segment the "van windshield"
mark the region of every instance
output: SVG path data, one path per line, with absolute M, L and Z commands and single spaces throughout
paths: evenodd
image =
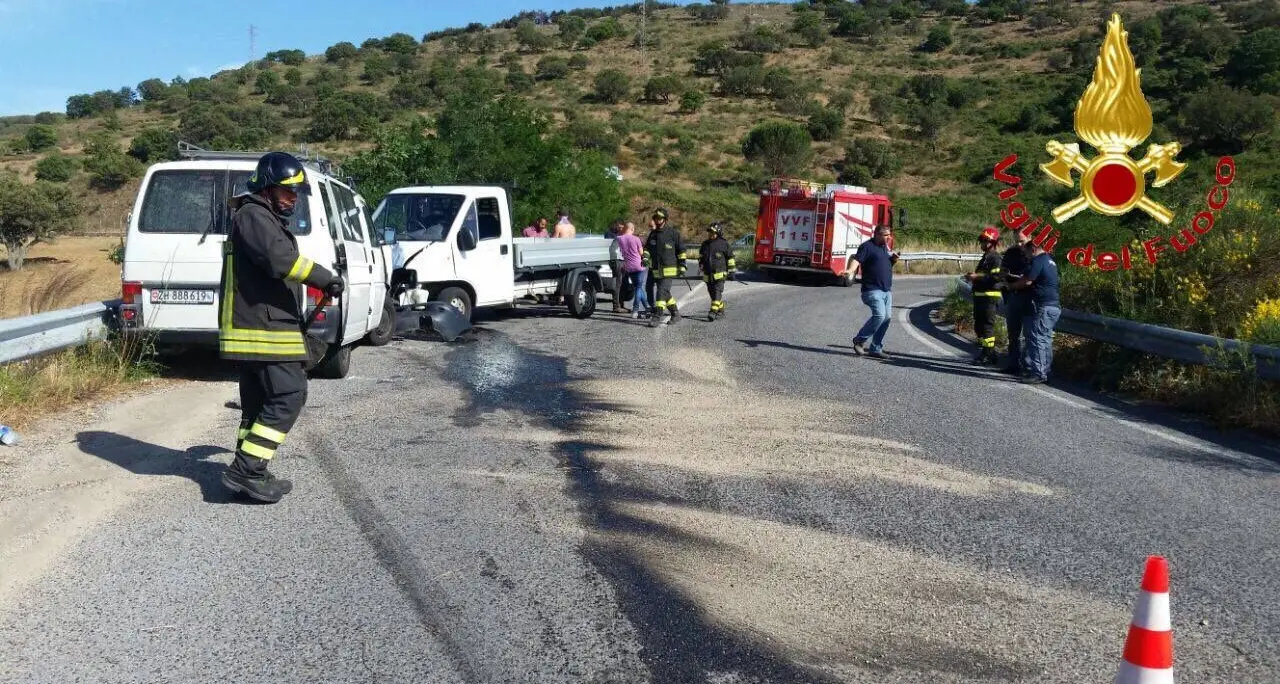
M 386 196 L 373 215 L 377 235 L 382 235 L 387 228 L 394 230 L 398 241 L 416 241 L 437 242 L 445 239 L 466 199 L 464 195 L 431 193 L 433 194 L 396 194 Z
M 191 234 L 224 234 L 230 226 L 230 213 L 226 203 L 227 172 L 219 170 L 170 170 L 153 173 L 147 187 L 138 221 L 138 231 L 145 233 Z M 289 228 L 296 236 L 310 233 L 307 195 L 300 194 L 294 215 L 290 220 Z M 251 171 L 233 171 L 230 179 L 235 185 L 234 193 L 245 193 L 245 184 Z

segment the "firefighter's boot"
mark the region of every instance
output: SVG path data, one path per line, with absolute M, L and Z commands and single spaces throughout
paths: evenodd
M 717 319 L 718 315 L 717 310 L 713 308 L 709 311 L 708 316 L 708 321 L 713 322 Z
M 292 491 L 292 483 L 288 480 L 277 478 L 267 470 L 267 460 L 237 454 L 235 461 L 222 474 L 222 483 L 230 490 L 244 494 L 256 500 L 275 504 Z
M 677 323 L 680 319 L 681 315 L 676 304 L 669 304 L 668 310 L 670 315 L 669 322 L 671 324 Z

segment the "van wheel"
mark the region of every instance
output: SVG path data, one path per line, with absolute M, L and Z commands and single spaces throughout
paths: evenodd
M 568 298 L 568 306 L 571 314 L 577 318 L 582 319 L 590 317 L 595 310 L 597 290 L 593 282 L 585 275 L 579 276 L 575 295 Z
M 396 326 L 396 312 L 394 303 L 389 296 L 384 302 L 382 316 L 377 327 L 368 334 L 368 343 L 372 346 L 383 346 L 389 343 L 393 338 Z
M 457 287 L 446 287 L 435 298 L 436 300 L 452 306 L 460 311 L 465 319 L 470 323 L 472 316 L 472 302 L 470 296 L 464 289 Z
M 350 368 L 351 348 L 347 346 L 330 345 L 328 353 L 324 357 L 316 366 L 313 372 L 315 377 L 330 379 L 342 379 L 348 375 Z

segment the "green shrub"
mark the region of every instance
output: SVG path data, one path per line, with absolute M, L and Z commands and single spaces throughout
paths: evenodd
M 615 69 L 607 69 L 598 73 L 594 81 L 594 94 L 599 101 L 606 103 L 615 104 L 624 100 L 630 96 L 631 87 L 630 78 L 622 71 Z
M 679 112 L 684 113 L 693 113 L 698 111 L 704 105 L 707 96 L 702 91 L 696 90 L 687 90 L 681 96 Z
M 783 121 L 769 121 L 761 124 L 752 129 L 743 139 L 742 152 L 747 161 L 761 164 L 766 172 L 776 176 L 793 175 L 806 166 L 812 157 L 811 138 L 805 128 L 795 123 Z
M 831 140 L 839 136 L 844 126 L 844 116 L 839 110 L 832 108 L 823 108 L 809 117 L 807 129 L 814 140 L 822 141 Z
M 56 182 L 67 182 L 71 180 L 78 168 L 76 160 L 69 156 L 55 152 L 39 160 L 35 167 L 35 176 L 37 180 Z

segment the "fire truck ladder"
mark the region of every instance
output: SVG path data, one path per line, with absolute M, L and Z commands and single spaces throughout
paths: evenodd
M 817 199 L 811 258 L 812 266 L 819 267 L 824 266 L 827 245 L 828 231 L 828 225 L 832 209 L 833 196 L 828 194 L 820 194 Z

